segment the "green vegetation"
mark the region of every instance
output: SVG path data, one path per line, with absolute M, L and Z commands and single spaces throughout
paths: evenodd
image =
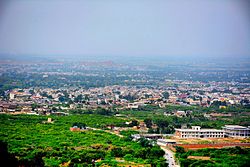
M 248 166 L 248 165 L 250 161 L 250 148 L 246 148 L 244 149 L 240 147 L 229 148 L 217 149 L 211 149 L 211 148 L 196 150 L 190 150 L 186 152 L 182 147 L 177 147 L 176 150 L 176 155 L 180 162 L 181 166 L 182 167 L 194 166 L 205 167 L 219 166 L 224 167 L 243 167 Z M 210 160 L 199 160 L 189 159 L 188 156 L 203 156 L 210 157 Z
M 130 140 L 127 138 L 122 138 L 113 134 L 108 133 L 101 130 L 87 130 L 76 132 L 72 132 L 68 129 L 73 125 L 78 124 L 96 128 L 105 128 L 106 125 L 113 124 L 122 124 L 126 120 L 119 119 L 115 117 L 92 114 L 84 114 L 84 115 L 58 116 L 53 116 L 54 123 L 46 123 L 47 116 L 14 115 L 0 115 L 1 126 L 0 135 L 0 141 L 4 142 L 2 147 L 6 147 L 4 143 L 8 143 L 8 151 L 5 151 L 5 155 L 16 160 L 19 165 L 28 166 L 58 166 L 66 163 L 70 166 L 90 166 L 94 163 L 98 166 L 102 164 L 106 164 L 111 166 L 115 166 L 120 163 L 115 158 L 120 157 L 127 162 L 134 162 L 140 164 L 150 164 L 153 166 L 165 166 L 165 161 L 163 157 L 164 152 L 157 146 L 153 146 L 142 141 L 135 142 Z
M 201 126 L 203 128 L 215 128 L 219 129 L 226 124 L 233 124 L 245 126 L 250 126 L 248 110 L 247 108 L 237 107 L 238 106 L 230 107 L 223 109 L 219 109 L 217 110 L 213 107 L 205 108 L 207 107 L 191 106 L 186 106 L 168 105 L 164 108 L 159 108 L 154 110 L 150 108 L 155 108 L 155 106 L 148 105 L 147 109 L 136 111 L 120 111 L 120 113 L 124 115 L 128 115 L 130 118 L 134 118 L 145 121 L 146 125 L 150 128 L 152 125 L 152 123 L 156 124 L 159 128 L 153 132 L 158 133 L 174 133 L 174 128 L 181 128 L 182 125 L 186 125 L 189 128 L 195 125 Z M 219 116 L 213 119 L 204 116 L 205 113 L 210 113 L 215 111 L 220 113 L 225 111 L 223 110 L 228 111 L 225 113 L 232 113 L 232 117 L 227 117 Z M 166 116 L 165 117 L 164 113 L 171 113 L 178 110 L 183 111 L 192 111 L 192 113 L 185 116 L 187 117 L 178 117 L 174 115 Z M 150 129 L 150 131 L 154 131 Z
M 139 132 L 138 131 L 130 130 L 122 130 L 124 131 L 120 131 L 120 135 L 122 135 L 126 138 L 123 139 L 130 141 L 132 140 L 132 136 L 130 135 L 138 134 Z

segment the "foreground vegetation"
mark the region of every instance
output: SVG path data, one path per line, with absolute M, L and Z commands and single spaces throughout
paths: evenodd
M 72 132 L 68 129 L 76 122 L 81 122 L 91 127 L 102 128 L 109 124 L 120 124 L 124 122 L 124 120 L 109 116 L 110 117 L 92 114 L 91 115 L 86 114 L 82 115 L 62 116 L 61 117 L 57 116 L 52 117 L 54 121 L 53 123 L 46 123 L 47 117 L 45 116 L 13 115 L 0 115 L 1 128 L 0 131 L 1 148 L 5 148 L 7 143 L 8 145 L 4 152 L 1 152 L 2 156 L 9 157 L 4 160 L 14 163 L 14 165 L 29 166 L 58 166 L 62 165 L 75 166 L 92 166 L 93 163 L 98 166 L 104 164 L 111 166 L 133 162 L 137 164 L 150 164 L 153 166 L 166 166 L 165 161 L 163 157 L 164 153 L 158 146 L 154 146 L 150 143 L 143 140 L 137 142 L 131 141 L 129 137 L 121 137 L 99 130 L 87 130 L 79 132 Z M 117 158 L 122 158 L 120 162 L 115 159 Z
M 181 166 L 182 167 L 196 166 L 203 167 L 211 167 L 215 166 L 222 167 L 242 167 L 249 166 L 250 160 L 250 148 L 246 148 L 244 149 L 240 147 L 229 148 L 217 149 L 210 148 L 197 150 L 192 150 L 186 151 L 181 147 L 177 147 L 176 150 L 176 155 L 180 162 Z M 188 157 L 191 156 L 198 156 L 201 158 L 200 160 L 196 159 L 192 159 Z M 202 158 L 203 157 L 208 157 L 208 160 L 201 160 Z
M 58 166 L 62 165 L 67 166 L 91 166 L 93 165 L 100 166 L 105 164 L 110 166 L 140 164 L 147 166 L 166 166 L 165 161 L 163 157 L 164 153 L 159 147 L 154 145 L 146 140 L 132 141 L 130 136 L 138 131 L 121 131 L 122 138 L 114 134 L 108 133 L 104 131 L 107 125 L 111 125 L 125 127 L 138 125 L 140 121 L 144 121 L 149 129 L 149 133 L 174 133 L 174 128 L 179 128 L 183 125 L 189 127 L 192 125 L 199 125 L 203 128 L 220 128 L 226 124 L 237 124 L 246 126 L 249 125 L 249 117 L 245 108 L 243 113 L 240 110 L 231 117 L 216 117 L 216 119 L 212 119 L 204 117 L 204 113 L 212 112 L 213 108 L 203 108 L 196 106 L 191 107 L 170 105 L 165 108 L 160 108 L 156 106 L 149 105 L 137 111 L 127 110 L 120 111 L 99 109 L 95 111 L 77 110 L 71 111 L 69 116 L 49 116 L 53 120 L 52 124 L 47 122 L 48 116 L 16 115 L 0 115 L 1 128 L 0 131 L 0 146 L 1 150 L 0 161 L 7 161 L 14 164 L 9 166 Z M 238 148 L 222 149 L 218 150 L 214 149 L 206 149 L 194 151 L 185 151 L 181 149 L 177 150 L 177 156 L 180 161 L 182 166 L 229 166 L 229 164 L 236 164 L 236 166 L 245 166 L 245 162 L 249 162 L 249 149 L 242 149 Z M 177 110 L 194 111 L 184 117 L 178 117 L 174 115 L 167 116 L 163 113 L 170 113 Z M 75 125 L 81 125 L 89 127 L 96 128 L 95 130 L 86 130 L 78 132 L 72 132 L 68 129 Z M 208 156 L 211 160 L 199 160 L 189 159 L 188 156 Z M 153 124 L 157 125 L 157 129 L 151 128 Z M 115 117 L 116 113 L 123 116 Z M 125 122 L 132 122 L 126 125 Z

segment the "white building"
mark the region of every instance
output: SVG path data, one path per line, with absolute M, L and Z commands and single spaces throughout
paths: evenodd
M 175 129 L 176 133 L 175 131 L 175 136 L 182 138 L 224 138 L 224 130 L 210 129 L 201 129 L 200 126 L 192 126 L 192 129 Z
M 127 108 L 132 109 L 137 109 L 141 106 L 144 106 L 144 103 L 139 102 L 136 102 L 132 103 L 128 103 L 128 104 Z
M 176 141 L 175 140 L 167 139 L 158 139 L 157 142 L 157 144 L 161 146 L 165 146 L 171 144 L 176 144 Z
M 9 96 L 10 100 L 16 99 L 15 98 L 15 93 L 11 92 L 10 92 Z
M 250 137 L 250 128 L 248 127 L 241 126 L 237 125 L 225 125 L 223 128 L 223 129 L 225 132 L 225 136 L 230 137 L 236 137 L 243 138 Z

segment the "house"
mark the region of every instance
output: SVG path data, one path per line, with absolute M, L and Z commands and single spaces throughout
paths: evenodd
M 30 107 L 23 107 L 21 110 L 21 112 L 28 113 L 28 112 L 32 112 L 32 108 Z
M 186 112 L 184 111 L 177 111 L 175 114 L 176 116 L 181 117 L 185 117 L 186 116 Z
M 139 125 L 138 127 L 137 125 L 137 129 L 139 129 L 139 131 L 143 133 L 147 133 L 148 132 L 148 128 L 147 128 L 145 123 L 144 122 L 140 122 Z
M 81 129 L 77 126 L 72 126 L 74 127 L 70 127 L 70 131 L 80 131 Z
M 128 103 L 128 104 L 127 108 L 132 109 L 137 109 L 141 106 L 144 106 L 144 104 L 140 102 L 136 102 L 132 103 Z
M 53 118 L 48 118 L 47 121 L 43 121 L 43 123 L 47 124 L 48 123 L 53 123 L 55 122 L 51 119 Z
M 59 112 L 52 112 L 51 115 L 65 116 L 70 114 L 65 112 L 61 112 L 57 111 Z
M 17 105 L 15 104 L 10 104 L 8 107 L 7 111 L 10 112 L 15 112 L 17 108 Z
M 79 125 L 75 125 L 72 127 L 70 127 L 70 131 L 84 131 L 92 129 L 91 128 Z
M 112 130 L 114 130 L 115 126 L 114 124 L 110 124 L 112 125 L 107 125 L 106 128 Z
M 159 127 L 157 125 L 153 123 L 151 127 L 151 128 L 155 130 Z

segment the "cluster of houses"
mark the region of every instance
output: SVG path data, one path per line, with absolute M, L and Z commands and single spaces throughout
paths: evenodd
M 45 88 L 15 89 L 8 92 L 9 98 L 8 100 L 3 102 L 8 102 L 9 106 L 5 105 L 0 106 L 0 111 L 11 111 L 18 109 L 16 104 L 27 110 L 31 110 L 31 104 L 35 103 L 45 106 L 61 105 L 60 109 L 64 110 L 80 108 L 81 109 L 95 109 L 99 107 L 108 108 L 114 106 L 118 109 L 138 109 L 148 104 L 164 107 L 167 103 L 182 105 L 192 105 L 209 106 L 216 103 L 221 108 L 225 108 L 229 105 L 250 105 L 250 88 L 239 88 L 237 84 L 222 82 L 224 83 L 216 82 L 207 83 L 173 80 L 175 81 L 166 81 L 166 86 L 156 87 L 144 87 L 122 86 L 118 86 L 118 85 L 87 89 L 79 88 L 63 88 L 59 89 Z M 179 112 L 177 115 L 182 116 L 188 113 Z M 44 111 L 49 108 L 43 107 Z M 25 104 L 24 107 L 19 104 Z

